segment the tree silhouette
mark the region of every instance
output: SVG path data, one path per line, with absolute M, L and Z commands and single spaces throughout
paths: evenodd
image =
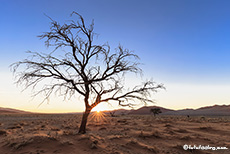
M 113 111 L 109 111 L 109 113 L 111 117 L 115 117 L 116 110 L 111 110 Z
M 150 112 L 154 114 L 154 116 L 155 116 L 160 113 L 161 113 L 163 112 L 159 109 L 161 108 L 153 108 L 149 110 L 151 111 Z
M 94 44 L 94 38 L 96 34 L 93 32 L 94 28 L 94 21 L 87 27 L 82 16 L 76 12 L 71 13 L 72 18 L 76 16 L 78 17 L 77 21 L 71 20 L 62 25 L 50 18 L 51 22 L 50 31 L 46 32 L 39 36 L 41 39 L 45 39 L 45 43 L 47 47 L 54 46 L 55 48 L 52 52 L 48 53 L 34 52 L 29 51 L 30 56 L 26 59 L 15 63 L 11 65 L 13 72 L 16 77 L 16 83 L 25 87 L 25 89 L 32 87 L 34 92 L 34 97 L 41 93 L 45 95 L 43 102 L 49 99 L 52 93 L 60 95 L 70 99 L 73 95 L 78 94 L 84 100 L 85 108 L 80 126 L 79 133 L 85 133 L 86 131 L 87 118 L 93 108 L 102 102 L 117 102 L 122 106 L 131 106 L 139 101 L 144 103 L 153 102 L 150 96 L 152 92 L 156 92 L 159 88 L 163 88 L 163 85 L 154 83 L 153 81 L 147 81 L 142 84 L 131 89 L 126 89 L 123 85 L 125 73 L 131 72 L 136 73 L 140 73 L 142 72 L 137 61 L 139 57 L 131 51 L 122 47 L 120 45 L 112 52 L 108 44 Z M 43 88 L 35 92 L 35 88 L 38 89 L 38 83 L 42 83 L 47 78 Z M 18 68 L 22 65 L 23 71 Z

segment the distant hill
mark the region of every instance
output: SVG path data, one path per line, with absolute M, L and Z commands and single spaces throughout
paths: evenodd
M 215 105 L 213 106 L 209 106 L 196 109 L 191 109 L 173 110 L 164 108 L 156 106 L 154 106 L 142 107 L 129 113 L 130 114 L 150 114 L 150 109 L 153 108 L 160 108 L 162 112 L 161 115 L 188 115 L 211 116 L 230 116 L 230 105 Z
M 29 113 L 28 114 L 32 112 L 28 112 L 20 110 L 8 108 L 4 108 L 0 107 L 0 114 L 25 114 Z
M 209 106 L 203 107 L 196 109 L 190 109 L 174 110 L 161 107 L 157 106 L 145 106 L 135 110 L 133 109 L 134 110 L 119 109 L 111 111 L 102 111 L 106 114 L 110 114 L 110 112 L 113 112 L 115 116 L 116 115 L 128 114 L 139 115 L 150 115 L 150 109 L 155 108 L 160 108 L 162 112 L 161 115 L 191 115 L 202 116 L 230 116 L 230 105 L 215 105 L 213 106 Z M 28 112 L 20 110 L 15 109 L 5 108 L 0 107 L 0 114 L 30 114 L 33 112 Z M 73 114 L 82 114 L 82 112 L 77 112 Z M 64 113 L 67 114 L 72 114 L 70 113 Z
M 230 113 L 230 105 L 215 105 L 213 106 L 209 106 L 200 108 L 195 110 L 191 110 L 190 113 L 192 115 L 208 115 L 219 116 L 217 115 L 221 116 L 225 116 L 228 115 L 229 117 Z M 180 109 L 179 113 L 182 114 L 182 112 L 186 113 L 185 111 L 181 110 Z
M 113 113 L 111 114 L 118 115 L 124 115 L 128 114 L 134 110 L 119 109 L 115 109 L 117 110 L 107 110 L 103 111 L 103 113 L 108 114 Z
M 146 106 L 142 107 L 136 110 L 131 111 L 131 112 L 128 113 L 131 114 L 140 114 L 141 115 L 150 114 L 150 109 L 155 108 L 160 108 L 161 112 L 162 110 L 162 114 L 165 113 L 170 112 L 168 111 L 173 111 L 175 110 L 167 109 L 162 107 L 156 106 Z

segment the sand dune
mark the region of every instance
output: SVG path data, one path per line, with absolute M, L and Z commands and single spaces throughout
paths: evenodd
M 15 109 L 7 108 L 0 107 L 0 114 L 29 114 L 32 112 L 28 112 L 20 110 Z
M 230 116 L 230 105 L 215 105 L 211 106 L 208 106 L 196 109 L 188 109 L 174 110 L 161 107 L 157 106 L 152 106 L 142 107 L 136 110 L 129 112 L 129 114 L 139 114 L 146 115 L 150 114 L 150 109 L 153 108 L 160 108 L 162 112 L 162 115 L 188 115 L 205 116 Z

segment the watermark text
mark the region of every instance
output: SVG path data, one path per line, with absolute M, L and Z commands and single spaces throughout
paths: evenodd
M 218 147 L 206 145 L 189 145 L 185 144 L 183 147 L 184 150 L 193 150 L 197 149 L 202 150 L 225 150 L 229 148 L 225 147 Z

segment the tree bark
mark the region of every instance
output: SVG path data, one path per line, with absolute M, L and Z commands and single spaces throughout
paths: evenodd
M 81 134 L 85 134 L 86 132 L 86 126 L 89 113 L 90 115 L 91 109 L 92 108 L 86 108 L 85 112 L 83 114 L 81 123 L 80 128 L 78 133 Z

